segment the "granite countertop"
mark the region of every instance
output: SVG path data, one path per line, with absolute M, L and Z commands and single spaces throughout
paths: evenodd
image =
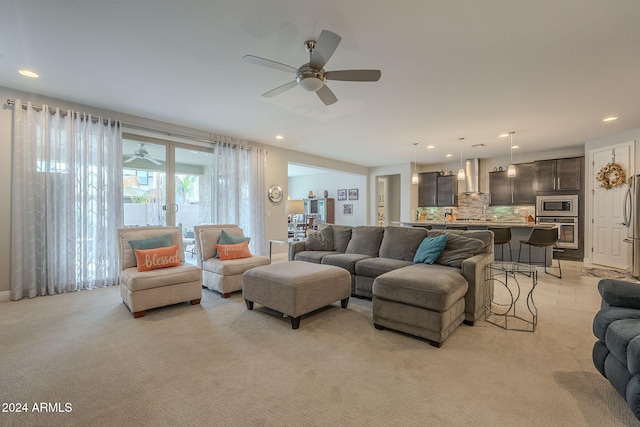
M 483 226 L 508 226 L 515 227 L 538 228 L 552 228 L 554 224 L 536 224 L 535 222 L 515 221 L 456 221 L 458 220 L 450 221 L 420 221 L 408 222 L 402 221 L 398 223 L 404 226 L 437 225 L 443 226 L 449 224 Z

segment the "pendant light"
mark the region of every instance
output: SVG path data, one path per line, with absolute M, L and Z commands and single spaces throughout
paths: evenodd
M 418 143 L 413 143 L 414 147 L 414 172 L 412 176 L 412 181 L 411 179 L 412 184 L 416 185 L 419 183 L 419 179 L 417 171 L 417 147 Z
M 462 141 L 464 140 L 464 136 L 459 138 L 460 144 L 460 168 L 458 172 L 458 180 L 465 180 L 466 177 L 464 167 L 463 169 L 462 149 Z
M 516 177 L 516 171 L 515 167 L 513 163 L 513 137 L 514 131 L 510 131 L 512 132 L 509 132 L 510 138 L 510 156 L 511 160 L 509 165 L 507 169 L 507 176 L 510 177 Z

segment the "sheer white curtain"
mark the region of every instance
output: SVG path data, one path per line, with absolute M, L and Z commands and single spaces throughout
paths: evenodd
M 11 299 L 16 300 L 27 297 L 67 292 L 117 284 L 118 268 L 117 228 L 122 222 L 122 148 L 120 123 L 71 111 L 50 110 L 49 106 L 35 107 L 16 99 L 14 109 L 13 140 L 11 281 Z
M 246 236 L 251 237 L 250 246 L 251 253 L 264 254 L 266 245 L 266 221 L 264 217 L 266 192 L 265 187 L 265 150 L 259 147 L 248 146 L 239 141 L 220 141 L 214 147 L 214 168 L 216 175 L 213 185 L 213 223 L 236 223 L 243 229 Z

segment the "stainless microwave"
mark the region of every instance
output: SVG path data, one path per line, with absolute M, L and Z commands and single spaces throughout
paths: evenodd
M 548 196 L 536 196 L 536 216 L 550 216 L 554 217 L 561 216 L 569 216 L 578 217 L 578 195 L 550 195 Z

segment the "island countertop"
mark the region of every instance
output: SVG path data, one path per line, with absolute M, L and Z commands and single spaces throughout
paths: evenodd
M 515 221 L 460 221 L 455 220 L 451 221 L 420 221 L 406 222 L 404 221 L 392 223 L 395 225 L 400 225 L 410 227 L 431 226 L 435 228 L 443 228 L 447 225 L 466 225 L 480 228 L 483 227 L 507 227 L 530 228 L 551 228 L 555 226 L 552 224 L 536 224 L 535 222 Z

